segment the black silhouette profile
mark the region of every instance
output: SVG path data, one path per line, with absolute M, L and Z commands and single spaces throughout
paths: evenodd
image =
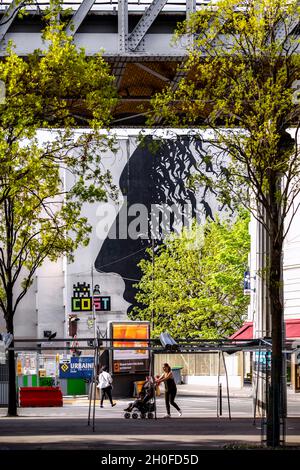
M 144 145 L 139 145 L 133 153 L 121 174 L 119 182 L 121 192 L 127 200 L 120 209 L 95 261 L 95 267 L 98 272 L 117 273 L 125 280 L 124 300 L 134 305 L 136 290 L 133 286 L 142 275 L 138 264 L 145 255 L 145 250 L 152 245 L 151 239 L 154 231 L 153 220 L 159 229 L 155 233 L 155 245 L 160 244 L 163 236 L 168 230 L 172 231 L 182 219 L 186 205 L 189 205 L 191 217 L 195 217 L 197 213 L 197 201 L 195 192 L 187 184 L 192 173 L 197 171 L 202 148 L 201 143 L 197 142 L 192 147 L 191 140 L 188 136 L 183 136 L 173 139 L 164 139 L 154 146 L 152 137 L 147 137 Z M 125 218 L 125 213 L 131 206 L 138 203 L 143 204 L 148 215 L 146 227 L 138 227 L 141 235 L 134 239 L 124 236 L 124 227 L 120 226 Z M 170 209 L 169 228 L 160 213 L 153 218 L 153 205 L 164 205 L 165 211 Z M 208 201 L 200 201 L 204 207 L 206 215 L 212 217 L 212 212 Z M 139 214 L 127 216 L 127 226 L 129 227 Z M 203 158 L 204 168 L 209 171 L 213 171 L 211 164 Z M 176 203 L 177 211 L 171 209 Z M 111 238 L 116 232 L 116 239 Z M 193 150 L 196 146 L 198 151 Z

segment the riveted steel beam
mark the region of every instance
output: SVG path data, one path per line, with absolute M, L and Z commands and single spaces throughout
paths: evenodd
M 186 76 L 186 72 L 184 69 L 184 65 L 186 61 L 186 58 L 182 58 L 181 62 L 179 63 L 175 74 L 170 84 L 170 90 L 171 88 L 172 92 L 175 92 L 178 87 L 180 80 Z M 155 124 L 158 126 L 162 121 L 162 116 L 161 118 L 160 116 L 155 118 Z
M 285 18 L 279 22 L 275 28 L 275 39 L 281 42 L 285 42 L 286 41 L 288 37 L 299 23 L 299 18 Z
M 149 7 L 147 9 L 138 23 L 130 35 L 128 39 L 128 47 L 130 51 L 135 51 L 149 29 L 167 2 L 167 0 L 153 0 Z
M 119 51 L 121 54 L 127 52 L 128 48 L 128 0 L 118 0 L 118 35 Z
M 116 76 L 115 77 L 115 84 L 118 90 L 119 90 L 121 83 L 126 67 L 126 58 L 125 60 L 121 60 L 117 61 L 113 64 L 112 71 L 112 75 Z
M 193 13 L 196 11 L 196 0 L 186 0 L 186 16 L 187 18 Z
M 163 81 L 168 82 L 170 81 L 170 79 L 152 69 L 141 63 L 137 62 L 135 62 L 134 65 L 147 72 L 159 79 Z
M 116 124 L 117 123 L 126 121 L 134 119 L 139 118 L 142 116 L 144 116 L 148 115 L 151 111 L 147 111 L 149 112 L 144 112 L 127 116 L 113 120 L 112 123 L 112 124 Z
M 178 87 L 180 80 L 186 76 L 186 72 L 184 69 L 186 58 L 184 58 L 178 66 L 176 73 L 172 81 L 171 86 L 172 91 L 175 91 Z
M 5 36 L 9 28 L 14 20 L 17 13 L 20 9 L 24 6 L 25 2 L 20 0 L 13 0 L 5 12 L 0 22 L 0 44 L 2 43 Z
M 186 0 L 186 19 L 188 20 L 191 15 L 196 12 L 196 0 Z M 192 33 L 188 35 L 188 44 L 191 48 L 193 46 L 194 40 L 194 33 L 193 35 Z
M 71 19 L 69 23 L 66 28 L 66 32 L 69 36 L 74 35 L 79 28 L 83 21 L 94 4 L 96 0 L 83 0 L 79 7 Z

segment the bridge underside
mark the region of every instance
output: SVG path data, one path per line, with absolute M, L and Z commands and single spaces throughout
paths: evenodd
M 80 47 L 84 47 L 87 55 L 93 55 L 101 50 L 110 65 L 112 74 L 116 77 L 116 85 L 121 99 L 113 112 L 113 125 L 124 127 L 144 125 L 149 111 L 149 99 L 168 84 L 176 87 L 181 77 L 180 67 L 186 57 L 186 48 L 189 38 L 176 45 L 170 45 L 177 24 L 182 21 L 196 8 L 196 0 L 180 0 L 168 6 L 166 0 L 155 0 L 144 3 L 134 0 L 114 0 L 105 2 L 104 0 L 83 0 L 72 6 L 73 11 L 62 20 L 66 23 L 66 32 L 74 37 L 74 43 Z M 15 1 L 5 0 L 0 6 L 3 15 L 0 21 L 0 55 L 5 57 L 8 41 L 13 41 L 18 55 L 25 57 L 36 48 L 46 49 L 41 37 L 41 32 L 44 26 L 43 17 L 43 8 L 32 5 L 26 7 L 28 13 L 20 19 L 17 14 L 19 4 Z M 79 125 L 84 126 L 87 118 L 83 109 L 78 114 Z M 207 3 L 202 1 L 197 4 Z
M 177 24 L 187 18 L 201 6 L 210 4 L 210 0 L 79 0 L 73 3 L 69 0 L 62 3 L 68 10 L 62 18 L 67 34 L 73 36 L 73 40 L 76 45 L 85 49 L 87 55 L 93 55 L 101 51 L 110 65 L 112 74 L 116 77 L 116 86 L 121 100 L 113 111 L 113 126 L 123 127 L 140 126 L 144 125 L 149 111 L 149 101 L 154 94 L 162 90 L 168 84 L 175 90 L 183 74 L 181 68 L 187 56 L 187 46 L 192 43 L 193 38 L 187 35 L 177 44 L 171 43 Z M 13 41 L 18 54 L 25 57 L 35 49 L 46 49 L 41 37 L 44 26 L 43 18 L 45 9 L 49 4 L 49 0 L 30 1 L 10 0 L 0 0 L 0 56 L 5 57 L 8 41 Z M 289 32 L 284 23 L 278 25 L 276 33 L 279 39 L 296 30 L 299 25 L 299 17 L 289 22 Z M 78 106 L 76 111 L 79 125 L 84 126 L 87 118 L 85 111 Z M 26 2 L 26 15 L 19 18 L 18 11 Z M 160 125 L 160 120 L 156 119 L 157 125 Z

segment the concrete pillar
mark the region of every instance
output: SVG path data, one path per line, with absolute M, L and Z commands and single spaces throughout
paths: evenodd
M 265 272 L 267 265 L 267 255 L 269 251 L 269 240 L 266 228 L 253 217 L 252 220 L 252 228 L 251 232 L 252 238 L 252 247 L 255 251 L 255 272 L 251 274 L 256 276 L 254 305 L 253 334 L 254 338 L 271 337 L 271 326 L 269 298 Z M 256 402 L 256 414 L 261 417 L 266 417 L 267 399 L 267 390 L 270 378 L 270 362 L 264 351 L 253 352 L 253 397 Z M 264 211 L 262 208 L 261 211 L 262 215 L 265 221 Z

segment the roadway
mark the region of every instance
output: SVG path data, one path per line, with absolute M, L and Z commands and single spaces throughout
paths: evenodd
M 178 417 L 176 411 L 172 412 L 172 419 L 163 419 L 165 409 L 163 396 L 157 399 L 157 420 L 124 419 L 123 416 L 128 400 L 116 400 L 117 404 L 113 409 L 106 401 L 104 408 L 100 408 L 97 400 L 95 414 L 95 432 L 87 425 L 88 401 L 87 397 L 65 397 L 63 408 L 20 408 L 18 418 L 7 418 L 5 408 L 0 409 L 0 450 L 74 449 L 83 450 L 131 449 L 176 449 L 180 450 L 205 449 L 218 449 L 233 445 L 261 445 L 261 422 L 259 418 L 253 423 L 252 399 L 248 392 L 237 392 L 232 394 L 231 401 L 232 420 L 228 420 L 228 410 L 225 396 L 223 406 L 223 416 L 217 417 L 216 409 L 216 396 L 212 394 L 213 390 L 207 390 L 205 395 L 186 394 L 185 387 L 181 386 L 176 400 L 183 411 L 182 417 Z M 291 446 L 300 446 L 300 396 L 288 393 L 289 415 L 287 422 L 287 444 Z

